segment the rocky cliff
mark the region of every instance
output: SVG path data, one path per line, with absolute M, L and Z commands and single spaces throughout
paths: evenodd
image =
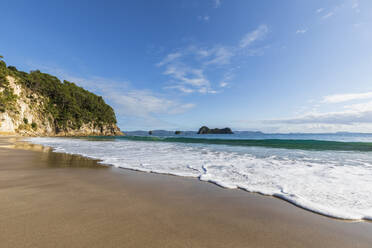
M 110 136 L 122 134 L 116 124 L 116 118 L 113 109 L 105 103 L 102 98 L 79 87 L 72 83 L 65 81 L 62 83 L 55 77 L 38 71 L 27 73 L 19 71 L 14 67 L 7 67 L 4 61 L 0 60 L 0 135 L 18 134 L 28 136 L 77 136 L 100 135 Z

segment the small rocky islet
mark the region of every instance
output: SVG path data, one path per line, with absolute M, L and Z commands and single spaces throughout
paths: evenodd
M 233 134 L 232 130 L 229 128 L 228 127 L 224 128 L 215 128 L 211 129 L 206 126 L 202 126 L 198 131 L 197 134 Z

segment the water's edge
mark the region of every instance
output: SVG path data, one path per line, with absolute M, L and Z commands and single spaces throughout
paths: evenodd
M 277 194 L 279 193 L 271 194 L 266 194 L 262 192 L 256 191 L 251 191 L 241 187 L 230 187 L 227 185 L 223 185 L 215 181 L 201 178 L 203 176 L 197 176 L 198 180 L 211 183 L 223 188 L 228 189 L 237 189 L 252 193 L 256 193 L 262 195 L 274 197 L 278 199 L 283 200 L 295 206 L 311 212 L 317 214 L 328 217 L 334 219 L 346 221 L 358 222 L 363 221 L 371 222 L 372 219 L 368 217 L 359 219 L 352 218 L 348 218 L 340 217 L 340 215 L 330 213 L 328 210 L 321 210 L 321 206 L 317 208 L 311 207 L 305 204 L 304 199 L 300 199 L 297 201 L 293 199 L 289 198 L 284 194 Z M 51 148 L 53 152 L 60 153 L 73 154 L 85 157 L 91 159 L 98 160 L 100 164 L 108 166 L 114 166 L 114 165 L 106 162 L 98 157 L 90 156 L 85 154 L 77 153 L 73 153 L 57 151 L 55 147 L 42 144 L 42 146 Z M 151 173 L 176 176 L 181 176 L 176 174 L 159 172 L 148 170 L 144 170 L 124 167 L 119 165 L 117 168 L 129 170 L 134 171 Z M 28 143 L 35 144 L 29 139 L 23 141 Z M 197 177 L 191 176 L 182 176 L 185 177 L 195 178 Z M 152 137 L 150 138 L 154 141 L 158 141 Z M 347 142 L 350 143 L 359 143 L 357 142 Z M 163 142 L 169 142 L 168 140 Z M 324 141 L 328 143 L 330 141 Z M 344 143 L 342 142 L 336 142 L 339 143 Z M 174 139 L 179 139 L 178 137 Z M 211 141 L 214 142 L 214 140 Z

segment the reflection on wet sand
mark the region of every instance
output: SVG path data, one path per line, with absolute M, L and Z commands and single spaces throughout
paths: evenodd
M 34 144 L 29 143 L 24 141 L 20 138 L 11 138 L 7 141 L 1 140 L 0 147 L 12 149 L 25 150 L 39 152 L 39 157 L 34 160 L 38 161 L 42 161 L 46 163 L 42 163 L 42 164 L 52 168 L 87 168 L 104 169 L 108 169 L 109 167 L 105 165 L 99 163 L 99 160 L 95 160 L 77 155 L 53 152 L 52 148 L 40 145 Z

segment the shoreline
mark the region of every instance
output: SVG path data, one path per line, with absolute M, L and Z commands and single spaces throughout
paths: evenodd
M 372 242 L 372 225 L 366 221 L 353 222 L 334 219 L 310 212 L 283 200 L 241 190 L 230 190 L 193 178 L 180 177 L 151 173 L 147 173 L 98 164 L 99 161 L 80 156 L 54 152 L 50 149 L 37 145 L 23 145 L 24 147 L 0 148 L 0 203 L 0 238 L 5 241 L 5 247 L 24 247 L 26 243 L 38 244 L 37 247 L 53 247 L 56 237 L 59 243 L 55 247 L 75 246 L 106 247 L 139 247 L 143 246 L 154 247 L 311 247 L 368 247 Z M 9 144 L 9 138 L 1 137 L 0 144 Z M 35 234 L 33 229 L 41 231 L 44 235 Z M 25 137 L 12 137 L 13 141 Z
M 251 191 L 246 188 L 238 186 L 232 186 L 226 185 L 214 180 L 208 180 L 202 179 L 201 175 L 197 177 L 196 176 L 182 175 L 177 174 L 169 172 L 149 170 L 147 170 L 140 168 L 131 168 L 119 166 L 117 165 L 116 167 L 120 169 L 130 170 L 145 173 L 150 173 L 155 174 L 176 176 L 192 178 L 202 182 L 207 182 L 222 188 L 227 189 L 241 190 L 245 192 L 262 195 L 262 196 L 271 197 L 287 202 L 295 206 L 315 214 L 342 221 L 353 222 L 372 222 L 370 215 L 364 216 L 352 216 L 349 214 L 341 213 L 336 209 L 328 208 L 324 208 L 323 206 L 314 204 L 311 202 L 300 198 L 298 199 L 293 199 L 286 194 L 278 193 L 273 193 L 271 194 L 260 191 Z M 116 166 L 105 161 L 102 157 L 93 155 L 95 153 L 88 155 L 86 152 L 85 154 L 77 153 L 81 156 L 92 159 L 100 161 L 100 163 L 109 166 Z M 69 151 L 63 150 L 65 151 L 57 151 L 59 152 L 77 155 L 76 153 Z M 57 152 L 56 149 L 51 146 L 49 146 L 53 151 Z M 38 142 L 34 143 L 31 141 L 25 141 L 33 144 L 37 144 Z M 206 172 L 205 168 L 202 169 Z

